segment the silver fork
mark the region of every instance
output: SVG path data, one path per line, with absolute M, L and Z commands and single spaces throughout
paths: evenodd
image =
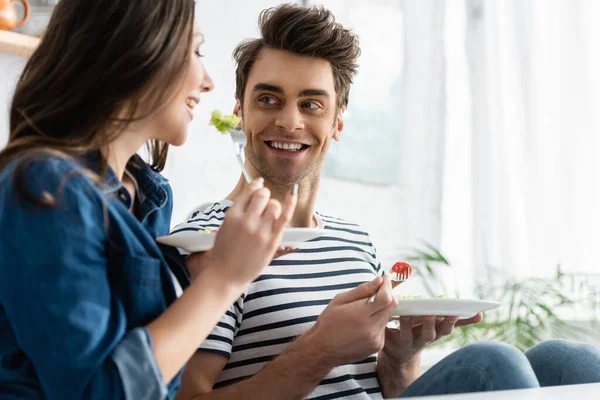
M 408 279 L 410 275 L 409 276 L 408 272 L 407 272 L 400 273 L 395 273 L 391 280 L 391 284 L 392 288 L 393 289 Z M 376 295 L 377 294 L 373 295 L 369 298 L 368 302 L 373 302 L 375 299 Z
M 404 271 L 403 273 L 395 273 L 394 276 L 391 281 L 392 289 L 393 289 L 408 279 L 410 275 L 409 275 L 408 271 Z
M 245 148 L 247 141 L 246 135 L 241 131 L 237 129 L 230 129 L 229 132 L 233 142 L 238 160 L 240 163 L 242 170 L 242 172 L 248 184 L 252 181 L 252 177 L 246 168 L 245 163 Z

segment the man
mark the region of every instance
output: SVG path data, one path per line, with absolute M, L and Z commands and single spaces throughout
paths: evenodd
M 457 323 L 456 316 L 437 321 L 433 315 L 419 320 L 401 319 L 400 329 L 385 329 L 396 304 L 388 277 L 380 278 L 384 273 L 368 234 L 357 225 L 318 213 L 314 209 L 323 163 L 332 140 L 340 140 L 344 125 L 343 117 L 360 50 L 356 36 L 335 22 L 331 13 L 321 8 L 308 8 L 292 5 L 283 5 L 261 13 L 260 25 L 262 38 L 241 43 L 233 53 L 237 64 L 235 113 L 242 117 L 241 127 L 247 136 L 247 168 L 254 177 L 263 177 L 274 199 L 282 199 L 295 184 L 299 186 L 297 207 L 291 223 L 292 227 L 321 227 L 326 234 L 300 246 L 298 250 L 274 260 L 231 308 L 188 364 L 178 398 L 291 398 L 390 397 L 434 393 L 429 387 L 433 385 L 443 391 L 452 392 L 454 388 L 436 378 L 463 385 L 460 391 L 504 389 L 537 386 L 537 380 L 524 355 L 509 346 L 484 344 L 466 353 L 460 352 L 434 376 L 422 376 L 418 382 L 420 351 L 433 341 L 452 332 L 454 326 L 480 322 L 481 315 Z M 226 199 L 192 216 L 188 222 L 211 228 L 219 227 L 225 213 L 247 184 L 241 176 L 238 184 Z M 501 378 L 486 380 L 462 365 L 471 363 L 473 353 L 495 363 L 489 368 L 510 368 Z

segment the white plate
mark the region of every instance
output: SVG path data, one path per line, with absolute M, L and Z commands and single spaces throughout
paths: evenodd
M 187 230 L 174 233 L 170 235 L 157 238 L 157 242 L 179 248 L 189 253 L 206 251 L 213 248 L 217 232 L 209 232 L 201 231 Z M 315 228 L 286 228 L 284 231 L 281 245 L 287 247 L 297 247 L 302 243 L 317 237 L 323 234 L 323 229 Z
M 448 316 L 471 317 L 478 313 L 498 307 L 501 303 L 496 301 L 482 300 L 454 299 L 444 299 L 433 298 L 429 299 L 399 299 L 394 315 L 399 316 L 423 316 L 427 315 L 438 316 Z

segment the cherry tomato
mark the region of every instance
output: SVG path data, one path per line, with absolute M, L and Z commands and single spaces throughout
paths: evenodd
M 397 262 L 393 265 L 392 270 L 392 272 L 396 273 L 401 274 L 406 272 L 409 276 L 412 274 L 412 269 L 411 265 L 405 262 Z

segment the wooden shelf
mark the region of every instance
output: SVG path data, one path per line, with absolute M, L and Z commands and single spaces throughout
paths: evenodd
M 40 38 L 9 31 L 0 30 L 0 52 L 3 52 L 22 56 L 29 57 L 37 47 L 40 41 Z

